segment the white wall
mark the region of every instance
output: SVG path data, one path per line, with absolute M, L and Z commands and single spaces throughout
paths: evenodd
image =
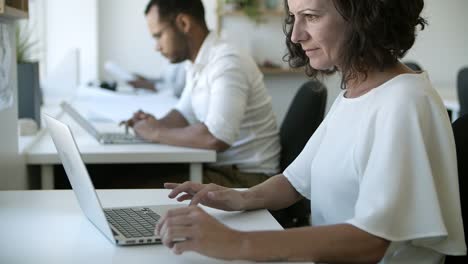
M 97 16 L 97 0 L 81 0 L 77 1 L 49 0 L 38 0 L 43 2 L 44 6 L 45 30 L 45 59 L 46 75 L 55 70 L 70 50 L 78 49 L 80 54 L 79 71 L 80 79 L 81 84 L 98 78 L 98 67 L 97 63 L 98 51 Z
M 464 65 L 468 65 L 468 51 L 466 47 L 468 40 L 465 27 L 468 23 L 468 17 L 465 13 L 468 9 L 468 0 L 451 0 L 449 5 L 446 1 L 434 0 L 426 0 L 423 14 L 429 21 L 429 26 L 419 35 L 415 45 L 404 60 L 412 60 L 417 62 L 428 71 L 433 81 L 436 85 L 450 86 L 454 89 L 456 73 Z M 143 0 L 128 1 L 124 0 L 100 0 L 99 4 L 100 58 L 99 62 L 100 68 L 105 60 L 112 59 L 133 71 L 153 75 L 158 74 L 161 68 L 167 61 L 155 52 L 153 48 L 153 42 L 148 35 L 142 11 L 147 1 Z M 281 25 L 282 17 L 274 17 L 268 18 L 266 23 L 258 25 L 242 17 L 225 17 L 222 21 L 223 35 L 238 46 L 252 53 L 255 59 L 260 63 L 269 60 L 280 65 L 285 52 L 284 43 L 284 37 Z M 306 79 L 301 76 L 266 76 L 265 80 L 274 100 L 274 109 L 280 122 L 292 97 L 300 84 Z M 339 78 L 336 76 L 324 81 L 329 89 L 329 104 L 339 92 Z M 216 28 L 215 13 L 215 0 L 204 1 L 211 27 Z
M 25 173 L 25 163 L 23 157 L 18 155 L 18 131 L 17 126 L 18 120 L 17 97 L 17 81 L 15 36 L 15 28 L 11 21 L 7 21 L 0 18 L 0 24 L 7 24 L 7 27 L 2 27 L 0 30 L 7 30 L 10 36 L 10 53 L 12 54 L 10 63 L 11 71 L 10 75 L 11 81 L 10 86 L 13 93 L 13 102 L 11 106 L 0 111 L 0 190 L 18 189 L 22 189 L 26 188 L 27 184 Z
M 122 66 L 132 72 L 139 73 L 150 77 L 159 76 L 164 65 L 170 63 L 161 55 L 155 51 L 154 42 L 148 31 L 144 14 L 144 10 L 149 0 L 98 0 L 99 44 L 99 58 L 98 62 L 99 70 L 99 74 L 102 79 L 110 78 L 102 68 L 106 61 L 111 60 Z M 215 0 L 204 0 L 207 16 L 208 26 L 214 29 L 215 19 Z
M 169 62 L 154 50 L 154 43 L 147 31 L 143 10 L 149 0 L 86 0 L 80 1 L 38 0 L 36 1 L 47 1 L 47 40 L 48 44 L 47 65 L 53 65 L 68 47 L 79 46 L 84 52 L 81 81 L 87 81 L 96 77 L 103 79 L 109 78 L 102 70 L 104 62 L 111 59 L 130 71 L 152 76 L 158 76 L 163 66 Z M 468 35 L 465 28 L 468 23 L 468 18 L 465 14 L 468 9 L 468 0 L 451 0 L 449 5 L 446 1 L 434 0 L 425 0 L 426 6 L 423 14 L 430 22 L 426 30 L 420 33 L 415 45 L 404 60 L 412 60 L 417 62 L 428 71 L 434 83 L 455 89 L 455 79 L 457 71 L 463 66 L 468 64 L 468 52 L 465 43 L 468 43 Z M 242 17 L 227 17 L 222 20 L 223 35 L 242 48 L 251 52 L 258 62 L 269 60 L 278 64 L 282 63 L 281 59 L 285 52 L 281 17 L 270 17 L 265 24 L 257 25 Z M 266 84 L 273 97 L 278 120 L 282 120 L 285 108 L 300 84 L 305 80 L 303 76 L 281 76 L 265 76 Z M 216 29 L 216 0 L 204 0 L 209 25 L 211 29 Z M 339 79 L 335 77 L 325 82 L 329 89 L 329 102 L 331 102 L 339 91 Z
M 407 55 L 406 59 L 417 61 L 429 74 L 432 80 L 436 86 L 440 84 L 454 86 L 458 70 L 464 66 L 468 66 L 468 35 L 467 31 L 468 21 L 468 0 L 451 0 L 447 1 L 433 0 L 426 0 L 423 15 L 428 21 L 429 25 L 424 31 L 420 32 L 414 47 Z

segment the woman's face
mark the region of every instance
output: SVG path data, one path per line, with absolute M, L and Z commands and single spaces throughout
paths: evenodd
M 300 45 L 305 52 L 310 61 L 310 66 L 315 69 L 320 70 L 332 69 L 336 65 L 339 69 L 341 47 L 343 46 L 347 24 L 343 17 L 338 13 L 332 0 L 288 0 L 290 15 L 294 17 L 294 23 L 291 41 Z

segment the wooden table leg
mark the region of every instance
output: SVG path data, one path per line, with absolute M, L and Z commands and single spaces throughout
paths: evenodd
M 190 166 L 190 180 L 194 182 L 202 183 L 202 173 L 203 175 L 202 164 L 200 163 L 191 163 Z
M 53 165 L 42 165 L 41 168 L 41 186 L 43 190 L 50 190 L 54 189 L 54 173 L 53 169 L 54 169 Z

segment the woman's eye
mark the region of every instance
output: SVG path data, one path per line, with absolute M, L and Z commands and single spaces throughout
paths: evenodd
M 307 21 L 313 21 L 317 19 L 318 17 L 317 15 L 309 14 L 305 14 L 304 16 Z

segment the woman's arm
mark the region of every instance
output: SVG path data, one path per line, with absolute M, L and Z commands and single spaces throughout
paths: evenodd
M 272 177 L 266 181 L 245 191 L 239 191 L 213 184 L 203 184 L 192 182 L 186 182 L 181 184 L 173 183 L 166 183 L 164 188 L 173 189 L 169 195 L 170 198 L 177 198 L 178 201 L 191 200 L 190 205 L 196 205 L 201 204 L 218 209 L 232 211 L 236 211 L 260 209 L 265 209 L 276 210 L 288 207 L 302 198 L 302 197 L 289 182 L 284 175 L 280 174 Z
M 231 260 L 239 259 L 255 261 L 308 261 L 332 263 L 377 263 L 385 254 L 390 242 L 348 224 L 341 224 L 318 227 L 309 227 L 290 229 L 282 231 L 269 231 L 247 232 L 238 231 L 228 228 L 197 206 L 190 206 L 169 211 L 161 220 L 156 227 L 156 233 L 160 235 L 164 245 L 172 249 L 173 253 L 180 254 L 189 251 L 194 251 L 212 257 Z
M 245 210 L 261 209 L 265 208 L 271 210 L 277 210 L 282 209 L 288 207 L 303 198 L 295 189 L 284 175 L 280 174 L 270 178 L 266 181 L 243 192 L 243 196 L 245 199 L 245 203 L 242 209 Z
M 331 263 L 377 263 L 382 259 L 390 243 L 386 240 L 368 233 L 349 224 L 339 224 L 327 226 L 295 228 L 282 231 L 270 231 L 244 232 L 239 234 L 241 243 L 240 258 L 243 259 L 257 261 L 309 261 Z

